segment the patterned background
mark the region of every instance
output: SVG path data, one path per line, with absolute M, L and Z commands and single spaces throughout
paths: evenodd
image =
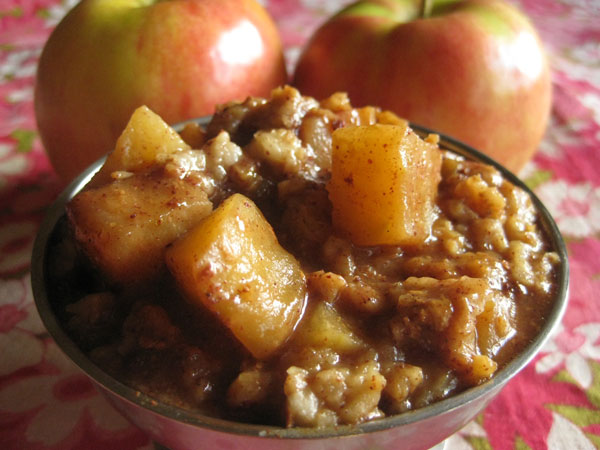
M 554 97 L 552 120 L 535 159 L 521 174 L 539 195 L 554 216 L 567 241 L 571 266 L 571 291 L 569 307 L 559 332 L 532 363 L 519 374 L 476 420 L 448 440 L 446 449 L 584 449 L 600 447 L 600 210 L 600 2 L 593 0 L 520 0 L 519 4 L 534 21 L 547 47 L 553 69 Z M 90 382 L 62 355 L 45 331 L 33 304 L 29 276 L 30 254 L 35 234 L 45 210 L 60 188 L 38 139 L 33 112 L 33 93 L 36 65 L 42 47 L 54 25 L 75 4 L 74 0 L 0 0 L 0 449 L 151 449 L 149 439 L 117 414 L 95 390 Z M 304 42 L 324 19 L 349 1 L 342 0 L 262 0 L 279 25 L 286 48 L 287 64 L 291 70 Z

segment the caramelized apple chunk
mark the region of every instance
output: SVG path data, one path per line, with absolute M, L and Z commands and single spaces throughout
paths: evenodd
M 332 137 L 332 173 L 328 189 L 333 208 L 333 225 L 356 244 L 363 246 L 386 245 L 418 245 L 423 243 L 430 234 L 433 222 L 437 189 L 441 176 L 440 172 L 442 156 L 437 146 L 429 140 L 422 140 L 404 123 L 397 125 L 380 124 L 341 128 L 334 131 Z
M 190 303 L 209 309 L 257 359 L 265 359 L 274 353 L 291 335 L 302 314 L 306 297 L 306 279 L 297 260 L 280 246 L 271 227 L 255 204 L 242 194 L 234 194 L 226 200 L 207 218 L 167 249 L 166 256 L 167 265 Z
M 333 306 L 325 302 L 319 302 L 308 315 L 303 320 L 294 336 L 292 345 L 301 348 L 329 348 L 340 354 L 354 352 L 365 348 L 365 344 L 357 335 L 345 321 L 343 317 L 337 312 Z
M 135 110 L 124 130 L 117 141 L 115 148 L 108 156 L 104 164 L 91 181 L 92 185 L 97 186 L 110 181 L 115 172 L 123 171 L 130 172 L 139 172 L 157 165 L 163 165 L 172 154 L 184 150 L 190 150 L 190 146 L 183 140 L 181 136 L 160 117 L 146 106 L 142 106 Z
M 67 206 L 67 213 L 77 241 L 84 252 L 106 277 L 111 282 L 118 285 L 137 285 L 152 279 L 164 270 L 164 247 L 212 212 L 212 204 L 202 187 L 177 178 L 163 176 L 162 170 L 151 173 L 137 174 L 105 185 L 80 192 Z

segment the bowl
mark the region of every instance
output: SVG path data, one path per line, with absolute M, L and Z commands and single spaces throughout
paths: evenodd
M 200 448 L 320 449 L 331 448 L 357 449 L 382 448 L 426 449 L 442 442 L 477 416 L 511 379 L 532 360 L 558 325 L 566 308 L 568 293 L 568 261 L 565 245 L 553 219 L 541 202 L 521 180 L 487 156 L 464 144 L 437 132 L 440 137 L 440 147 L 465 157 L 494 166 L 511 182 L 529 194 L 540 217 L 540 224 L 560 261 L 557 273 L 558 286 L 553 305 L 544 327 L 520 354 L 503 367 L 487 382 L 425 407 L 354 426 L 340 426 L 326 429 L 269 427 L 228 421 L 206 416 L 163 403 L 118 381 L 93 363 L 72 340 L 60 324 L 56 309 L 60 298 L 53 298 L 48 287 L 53 283 L 48 268 L 49 245 L 65 212 L 65 206 L 85 185 L 102 165 L 103 159 L 94 163 L 68 186 L 50 208 L 35 241 L 32 260 L 32 284 L 35 301 L 40 315 L 50 335 L 66 355 L 87 375 L 114 406 L 133 423 L 148 434 L 154 441 L 174 450 Z M 422 137 L 434 131 L 412 124 L 412 128 Z M 203 125 L 207 123 L 207 118 L 194 120 Z M 185 124 L 178 124 L 175 129 L 180 130 Z

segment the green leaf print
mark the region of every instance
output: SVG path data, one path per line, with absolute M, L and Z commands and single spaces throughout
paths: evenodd
M 481 413 L 477 415 L 475 419 L 476 423 L 482 427 L 483 429 L 484 427 L 484 413 Z
M 579 385 L 574 378 L 570 375 L 568 371 L 564 370 L 562 370 L 556 374 L 553 378 L 552 381 L 559 382 L 563 382 L 575 385 L 579 387 Z
M 521 436 L 517 436 L 517 437 L 515 441 L 515 450 L 532 450 L 530 446 L 523 440 Z
M 42 19 L 48 19 L 52 16 L 51 15 L 49 10 L 45 8 L 42 8 L 38 10 L 37 9 L 36 14 L 37 16 Z
M 596 361 L 592 360 L 588 360 L 592 372 L 593 378 L 592 384 L 586 392 L 588 399 L 596 408 L 600 409 L 600 363 Z
M 600 448 L 600 436 L 593 434 L 589 433 L 585 433 L 585 435 L 593 444 L 596 448 Z
M 0 11 L 0 18 L 7 17 L 21 18 L 24 14 L 23 8 L 19 6 L 17 6 L 13 8 L 8 10 L 4 10 Z
M 580 427 L 584 427 L 596 424 L 600 424 L 600 411 L 584 407 L 580 407 L 568 405 L 557 405 L 551 404 L 547 405 L 548 409 L 558 412 L 559 414 L 568 419 L 576 425 Z
M 588 360 L 588 363 L 592 372 L 592 384 L 585 392 L 588 399 L 596 408 L 600 409 L 600 363 L 593 360 Z M 553 381 L 564 382 L 580 387 L 579 385 L 566 370 L 562 370 L 554 376 Z
M 22 153 L 30 152 L 33 146 L 33 143 L 37 135 L 35 131 L 23 129 L 18 129 L 13 131 L 10 135 L 13 139 L 17 140 L 16 147 L 17 152 Z
M 586 395 L 593 407 L 553 404 L 545 405 L 548 409 L 556 412 L 567 419 L 580 428 L 584 428 L 593 425 L 600 425 L 600 363 L 593 360 L 587 360 L 592 372 L 592 382 L 590 387 L 584 391 Z M 582 388 L 565 369 L 554 376 L 553 381 L 568 383 Z M 588 433 L 582 430 L 588 439 L 600 448 L 600 436 Z
M 596 408 L 600 409 L 600 363 L 593 360 L 587 360 L 592 373 L 592 384 L 585 392 L 588 399 Z M 553 381 L 558 382 L 564 382 L 580 387 L 579 383 L 565 370 L 562 370 L 553 377 Z
M 491 444 L 489 442 L 486 437 L 472 436 L 467 436 L 466 435 L 465 440 L 470 443 L 474 450 L 492 450 Z
M 549 180 L 553 177 L 553 172 L 547 171 L 537 170 L 524 180 L 525 184 L 531 189 L 535 189 L 538 186 Z

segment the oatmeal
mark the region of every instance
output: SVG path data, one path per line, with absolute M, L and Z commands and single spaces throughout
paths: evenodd
M 205 129 L 190 123 L 178 135 L 147 108 L 136 111 L 116 147 L 92 181 L 70 203 L 52 255 L 56 255 L 54 293 L 65 301 L 57 311 L 68 332 L 93 361 L 117 379 L 164 402 L 217 417 L 246 422 L 286 426 L 323 427 L 364 422 L 428 405 L 485 381 L 523 349 L 540 330 L 554 298 L 558 260 L 540 226 L 531 198 L 494 168 L 439 149 L 437 135 L 419 137 L 403 119 L 374 107 L 354 108 L 342 92 L 319 102 L 288 86 L 274 90 L 270 98 L 254 98 L 221 106 Z

